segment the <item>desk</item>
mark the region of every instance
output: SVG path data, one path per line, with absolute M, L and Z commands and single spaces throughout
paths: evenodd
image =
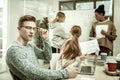
M 111 76 L 107 75 L 103 72 L 104 68 L 103 66 L 96 66 L 96 69 L 94 75 L 86 75 L 78 74 L 76 78 L 66 79 L 69 80 L 80 80 L 81 77 L 85 77 L 97 80 L 119 80 L 119 77 L 117 76 Z
M 90 78 L 92 79 L 99 80 L 119 80 L 119 76 L 110 76 L 108 75 L 104 72 L 105 68 L 106 67 L 102 66 L 96 65 L 96 69 L 94 75 L 86 75 L 78 74 L 76 78 L 66 79 L 69 80 L 80 80 L 82 76 L 83 77 Z

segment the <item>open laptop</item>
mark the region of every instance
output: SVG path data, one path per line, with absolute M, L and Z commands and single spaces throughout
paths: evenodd
M 97 56 L 96 55 L 94 61 L 87 61 L 87 64 L 82 66 L 80 66 L 80 69 L 78 73 L 80 74 L 93 75 L 95 71 L 96 67 L 96 60 Z

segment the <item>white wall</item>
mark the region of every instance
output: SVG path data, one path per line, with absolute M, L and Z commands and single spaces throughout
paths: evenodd
M 19 0 L 8 0 L 8 19 L 7 32 L 7 48 L 9 46 L 11 42 L 15 40 L 18 35 L 17 27 L 18 25 L 18 20 L 20 16 L 24 14 L 24 7 L 25 6 L 21 5 L 21 1 L 23 5 L 23 1 Z
M 114 53 L 112 54 L 117 55 L 119 52 L 120 54 L 120 0 L 114 0 L 114 23 L 116 27 L 117 31 L 117 38 L 114 42 Z
M 87 41 L 89 40 L 89 36 L 90 30 L 92 26 L 93 22 L 95 22 L 96 21 L 94 15 L 94 9 L 92 10 L 72 10 L 68 11 L 70 10 L 66 11 L 62 11 L 65 13 L 66 17 L 64 26 L 66 31 L 70 33 L 69 34 L 71 33 L 69 32 L 72 26 L 73 27 L 75 25 L 77 25 L 81 27 L 82 34 L 81 35 L 79 39 L 80 42 Z

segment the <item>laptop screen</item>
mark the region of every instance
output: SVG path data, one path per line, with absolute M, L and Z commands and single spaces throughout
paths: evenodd
M 96 66 L 96 58 L 97 60 L 96 55 L 93 61 L 87 61 L 87 64 L 83 65 L 80 66 L 80 68 L 79 73 L 82 74 L 94 74 Z

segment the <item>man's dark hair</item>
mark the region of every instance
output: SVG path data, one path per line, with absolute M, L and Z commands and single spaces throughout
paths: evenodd
M 18 24 L 19 27 L 22 27 L 23 26 L 23 22 L 27 21 L 31 21 L 36 22 L 36 18 L 33 16 L 29 15 L 25 15 L 21 17 L 20 18 Z

